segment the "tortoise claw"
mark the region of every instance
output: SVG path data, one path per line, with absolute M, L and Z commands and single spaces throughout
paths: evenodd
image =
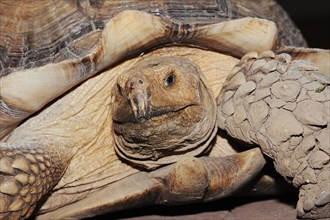
M 255 177 L 263 167 L 265 165 L 266 161 L 264 157 L 259 148 L 255 148 L 250 150 L 237 154 L 230 156 L 224 157 L 223 159 L 215 158 L 208 158 L 206 157 L 202 158 L 204 165 L 207 169 L 210 183 L 205 199 L 205 201 L 209 201 L 229 196 L 239 190 Z
M 140 172 L 133 175 L 122 180 L 111 184 L 80 201 L 45 214 L 37 216 L 37 219 L 63 219 L 68 217 L 80 218 L 84 218 L 125 209 L 129 209 L 154 204 L 162 204 L 171 205 L 209 201 L 226 197 L 231 195 L 256 176 L 266 162 L 260 150 L 256 148 L 245 152 L 221 158 L 201 157 L 203 158 L 188 157 L 182 159 L 175 164 L 170 165 L 151 172 Z

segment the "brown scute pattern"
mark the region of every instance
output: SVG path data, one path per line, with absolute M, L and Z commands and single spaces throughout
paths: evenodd
M 292 61 L 288 54 L 277 55 L 268 52 L 258 56 L 254 53 L 250 53 L 243 57 L 239 64 L 237 73 L 229 77 L 217 100 L 218 106 L 218 124 L 220 128 L 225 130 L 232 136 L 250 143 L 258 144 L 264 153 L 273 159 L 277 171 L 288 181 L 300 189 L 299 200 L 297 206 L 297 216 L 305 218 L 319 218 L 330 217 L 330 141 L 329 137 L 330 131 L 329 127 L 330 115 L 330 78 L 317 72 L 317 68 L 307 61 Z
M 1 149 L 0 154 L 0 219 L 17 219 L 29 217 L 36 206 L 37 201 L 51 189 L 57 182 L 60 178 L 64 168 L 61 163 L 54 164 L 54 162 L 57 158 L 56 154 L 52 155 L 51 157 L 39 148 L 14 148 L 8 147 L 4 142 L 0 146 Z
M 276 22 L 279 29 L 278 43 L 282 45 L 307 46 L 300 32 L 295 26 L 286 13 L 274 0 L 257 0 L 253 1 L 245 0 L 200 0 L 197 5 L 195 1 L 187 0 L 180 2 L 173 0 L 168 1 L 160 0 L 146 0 L 142 1 L 136 0 L 108 1 L 99 0 L 51 1 L 44 0 L 34 1 L 21 1 L 1 0 L 0 5 L 0 77 L 17 70 L 33 68 L 70 59 L 76 59 L 87 55 L 97 43 L 101 32 L 105 25 L 112 17 L 125 10 L 135 10 L 147 12 L 161 17 L 170 18 L 173 23 L 192 25 L 196 24 L 201 25 L 225 21 L 245 17 L 256 17 L 268 19 Z
M 13 3 L 9 1 L 3 1 L 0 3 L 1 13 L 0 50 L 3 54 L 0 58 L 0 72 L 5 75 L 19 67 L 29 68 L 41 66 L 48 63 L 57 62 L 68 59 L 72 59 L 81 57 L 87 54 L 95 44 L 99 36 L 98 30 L 103 29 L 105 24 L 103 21 L 97 20 L 93 21 L 82 9 L 77 3 L 70 1 L 62 1 L 57 3 L 52 1 L 20 2 Z M 108 16 L 105 22 L 111 18 Z M 83 35 L 85 39 L 80 39 Z

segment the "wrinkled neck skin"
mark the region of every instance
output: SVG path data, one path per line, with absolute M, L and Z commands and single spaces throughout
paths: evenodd
M 186 156 L 196 156 L 208 150 L 209 144 L 216 132 L 215 123 L 215 106 L 213 94 L 209 89 L 201 72 L 193 63 L 186 59 L 175 57 L 168 57 L 166 58 L 158 58 L 146 59 L 142 62 L 137 64 L 118 78 L 116 85 L 113 89 L 114 100 L 113 119 L 113 128 L 115 136 L 115 148 L 118 155 L 126 161 L 131 164 L 149 169 L 154 169 L 162 165 L 173 163 Z

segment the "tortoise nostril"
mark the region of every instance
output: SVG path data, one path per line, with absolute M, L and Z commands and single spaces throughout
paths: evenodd
M 135 77 L 131 79 L 127 82 L 127 85 L 130 91 L 134 89 L 140 88 L 144 88 L 145 86 L 145 79 L 144 79 L 141 77 Z

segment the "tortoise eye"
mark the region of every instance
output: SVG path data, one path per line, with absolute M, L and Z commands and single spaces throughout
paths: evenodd
M 165 82 L 164 84 L 166 88 L 171 87 L 176 81 L 176 76 L 173 74 L 175 73 L 171 73 L 166 77 Z

